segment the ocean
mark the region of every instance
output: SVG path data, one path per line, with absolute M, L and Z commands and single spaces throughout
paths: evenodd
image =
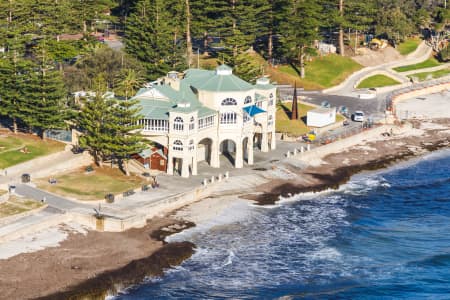
M 195 228 L 170 237 L 170 241 L 189 240 L 197 245 L 197 252 L 180 266 L 170 270 L 162 277 L 148 279 L 143 284 L 127 289 L 114 299 L 350 299 L 450 299 L 450 150 L 443 150 L 384 170 L 356 175 L 338 190 L 312 195 L 296 195 L 270 207 L 262 207 L 251 205 L 229 210 L 215 226 Z

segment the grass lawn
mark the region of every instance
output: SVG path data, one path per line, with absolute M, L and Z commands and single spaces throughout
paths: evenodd
M 311 62 L 308 62 L 305 69 L 306 78 L 301 79 L 295 69 L 290 65 L 284 65 L 274 68 L 269 67 L 267 71 L 271 76 L 271 80 L 275 81 L 281 84 L 293 84 L 297 80 L 297 85 L 303 87 L 307 90 L 316 89 L 325 89 L 337 85 L 346 79 L 350 75 L 363 67 L 349 57 L 341 57 L 340 55 L 332 54 L 327 56 L 317 57 Z
M 197 55 L 195 55 L 193 60 L 194 66 L 191 67 L 196 68 L 197 68 L 197 63 L 199 63 L 201 69 L 213 70 L 214 69 L 218 66 L 218 58 L 214 57 L 204 56 L 206 55 L 200 55 L 198 62 L 197 59 Z
M 444 69 L 432 72 L 428 72 L 416 73 L 407 77 L 411 78 L 414 77 L 418 78 L 419 81 L 425 81 L 430 74 L 433 79 L 442 77 L 450 74 L 450 69 L 448 68 L 446 69 Z
M 118 169 L 105 166 L 102 168 L 94 167 L 94 171 L 89 173 L 85 173 L 85 167 L 81 168 L 76 171 L 58 176 L 54 176 L 58 183 L 54 184 L 51 184 L 45 179 L 36 180 L 38 187 L 56 194 L 75 198 L 81 200 L 98 200 L 103 199 L 107 193 L 118 194 L 131 189 L 134 189 L 142 185 L 146 181 L 140 177 L 134 176 L 126 176 Z
M 0 170 L 38 157 L 43 156 L 63 150 L 65 146 L 64 144 L 51 140 L 44 141 L 35 136 L 23 134 L 19 134 L 15 135 L 11 134 L 7 136 L 0 136 Z M 28 153 L 21 152 L 20 150 L 26 148 Z
M 406 55 L 411 53 L 415 51 L 419 45 L 421 41 L 421 39 L 417 37 L 413 37 L 415 38 L 409 38 L 404 41 L 404 42 L 399 44 L 397 48 L 397 49 L 401 55 Z
M 7 201 L 0 203 L 0 218 L 6 217 L 32 210 L 43 206 L 44 204 L 41 203 L 33 200 L 12 196 L 11 196 L 8 201 Z
M 421 69 L 427 68 L 434 67 L 441 65 L 441 64 L 438 60 L 433 57 L 432 57 L 427 60 L 423 62 L 416 64 L 410 65 L 394 68 L 395 71 L 400 72 L 404 72 Z
M 390 86 L 398 84 L 400 84 L 401 83 L 394 79 L 384 75 L 375 75 L 370 77 L 369 77 L 360 82 L 357 88 L 372 88 Z
M 284 102 L 277 105 L 276 120 L 276 132 L 286 133 L 293 136 L 300 136 L 310 131 L 305 122 L 306 120 L 307 111 L 311 110 L 316 108 L 316 107 L 308 105 L 302 103 L 298 103 L 299 114 L 300 120 L 290 120 L 289 118 L 292 106 L 292 102 Z M 344 116 L 338 115 L 336 117 L 336 122 L 341 122 L 344 120 Z

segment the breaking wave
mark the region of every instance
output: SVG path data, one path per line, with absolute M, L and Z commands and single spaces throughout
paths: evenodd
M 116 299 L 297 299 L 312 298 L 316 299 L 419 298 L 447 298 L 450 292 L 450 161 L 450 151 L 440 151 L 415 162 L 374 173 L 359 174 L 338 190 L 315 194 L 296 195 L 282 199 L 278 205 L 269 209 L 257 206 L 247 206 L 245 213 L 229 211 L 230 218 L 220 218 L 215 222 L 189 234 L 176 234 L 176 239 L 188 239 L 197 245 L 197 252 L 180 266 L 167 272 L 164 277 L 150 280 L 116 297 Z

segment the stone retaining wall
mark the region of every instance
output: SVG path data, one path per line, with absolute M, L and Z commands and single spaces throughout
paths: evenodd
M 311 151 L 299 152 L 292 156 L 294 158 L 302 161 L 307 163 L 312 160 L 320 159 L 330 154 L 337 153 L 341 152 L 347 149 L 357 145 L 369 139 L 379 136 L 384 132 L 388 132 L 392 129 L 394 134 L 398 134 L 401 133 L 409 127 L 406 126 L 402 127 L 398 127 L 389 125 L 384 125 L 377 127 L 364 131 L 349 138 L 342 139 L 310 150 Z
M 17 214 L 2 218 L 0 218 L 0 226 L 4 226 L 8 224 L 12 223 L 20 219 L 21 218 L 29 216 L 37 213 L 43 210 L 49 206 L 47 205 L 43 205 L 43 206 L 32 210 L 26 211 L 22 213 Z
M 15 240 L 28 235 L 48 228 L 54 226 L 69 222 L 71 220 L 67 214 L 56 214 L 48 217 L 45 221 L 25 227 L 19 229 L 6 235 L 0 236 L 0 244 L 8 241 Z

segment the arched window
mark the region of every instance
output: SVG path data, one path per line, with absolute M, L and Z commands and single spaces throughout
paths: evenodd
M 182 131 L 184 128 L 183 119 L 180 117 L 176 117 L 174 120 L 174 124 L 173 126 L 174 130 Z
M 247 104 L 252 103 L 252 99 L 251 96 L 247 96 L 244 101 L 244 104 Z
M 189 130 L 191 131 L 195 129 L 195 120 L 193 116 L 190 118 Z
M 175 140 L 173 144 L 173 150 L 178 151 L 183 151 L 183 143 L 179 140 Z
M 221 114 L 221 118 L 220 123 L 223 124 L 235 124 L 237 120 L 237 114 L 234 112 L 226 112 Z
M 190 140 L 189 143 L 189 147 L 187 148 L 191 151 L 194 150 L 194 140 Z
M 231 98 L 227 98 L 223 100 L 221 104 L 222 106 L 237 105 L 237 101 L 235 99 Z
M 267 105 L 272 106 L 274 102 L 273 99 L 274 101 L 274 97 L 273 93 L 270 93 L 269 98 L 269 104 Z

